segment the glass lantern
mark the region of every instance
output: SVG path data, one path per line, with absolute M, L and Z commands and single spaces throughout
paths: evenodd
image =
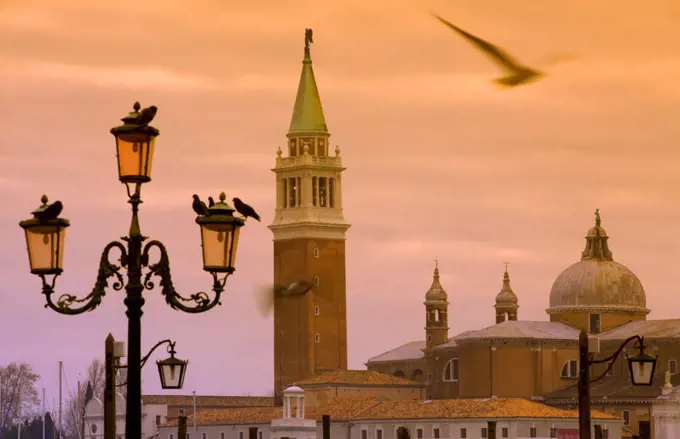
M 627 357 L 632 384 L 635 386 L 651 386 L 653 382 L 655 368 L 657 362 L 657 358 L 645 354 L 642 347 L 639 354 L 634 356 Z
M 188 363 L 188 361 L 181 360 L 175 357 L 171 351 L 171 356 L 165 360 L 157 361 L 162 389 L 182 389 Z
M 201 235 L 204 270 L 213 273 L 233 273 L 238 245 L 240 229 L 245 223 L 243 219 L 233 216 L 234 209 L 225 203 L 225 194 L 221 193 L 218 201 L 209 211 L 209 216 L 200 216 L 195 220 L 201 226 Z
M 65 233 L 66 228 L 70 225 L 69 221 L 63 218 L 57 218 L 46 220 L 39 219 L 38 215 L 47 208 L 49 207 L 47 198 L 44 194 L 41 199 L 42 205 L 32 213 L 34 218 L 22 221 L 18 224 L 25 230 L 25 233 L 31 274 L 42 275 L 57 275 L 63 273 L 63 264 Z
M 135 123 L 140 115 L 140 105 L 137 101 L 134 105 L 134 111 L 122 119 L 124 124 L 111 129 L 111 132 L 114 136 L 116 140 L 116 148 L 118 164 L 119 180 L 126 184 L 130 183 L 134 184 L 145 183 L 151 181 L 151 174 L 155 142 L 156 137 L 159 135 L 159 131 L 154 127 L 147 125 L 136 125 Z

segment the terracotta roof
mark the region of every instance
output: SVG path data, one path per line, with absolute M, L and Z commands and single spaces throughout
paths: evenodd
M 680 338 L 680 319 L 668 319 L 664 320 L 656 320 L 632 321 L 597 335 L 602 340 L 624 340 L 633 335 L 639 335 L 648 339 L 663 338 Z
M 562 410 L 539 403 L 520 398 L 490 398 L 486 399 L 459 399 L 420 401 L 407 400 L 389 401 L 383 401 L 359 415 L 358 419 L 374 420 L 387 419 L 452 419 L 497 418 L 578 418 L 578 412 L 574 410 Z M 592 411 L 592 419 L 619 419 L 614 416 L 603 412 Z
M 328 384 L 333 385 L 348 385 L 371 386 L 399 386 L 424 387 L 424 384 L 391 375 L 369 370 L 334 370 L 301 380 L 294 384 L 301 387 Z
M 423 401 L 419 400 L 400 400 L 396 401 L 375 397 L 338 397 L 328 404 L 317 409 L 306 411 L 305 418 L 319 420 L 322 414 L 329 414 L 332 420 L 339 421 L 351 419 L 356 420 L 413 419 L 463 419 L 518 418 L 578 419 L 578 412 L 574 410 L 565 410 L 520 398 L 459 399 Z M 197 413 L 197 425 L 265 424 L 282 417 L 282 409 L 278 407 L 254 407 L 252 408 L 229 408 L 206 410 Z M 592 410 L 592 419 L 618 420 L 617 416 Z M 187 425 L 193 424 L 193 417 L 188 416 Z M 172 420 L 167 426 L 177 426 L 176 421 Z
M 413 341 L 400 346 L 369 359 L 366 363 L 383 362 L 391 362 L 405 360 L 416 360 L 421 359 L 425 356 L 422 350 L 426 347 L 426 343 L 423 339 L 422 341 Z
M 202 396 L 196 395 L 196 401 L 197 407 L 270 407 L 274 405 L 274 399 L 270 397 L 231 396 Z M 172 406 L 192 406 L 194 399 L 193 395 L 142 395 L 142 402 L 145 404 L 166 404 Z
M 590 389 L 591 399 L 652 399 L 660 396 L 665 377 L 665 371 L 658 367 L 656 368 L 654 378 L 654 384 L 651 386 L 633 386 L 627 372 L 624 376 L 605 377 L 601 380 L 591 384 Z M 559 400 L 572 399 L 576 400 L 578 395 L 577 382 L 573 385 L 545 395 L 548 400 Z M 671 381 L 673 385 L 680 385 L 680 375 L 676 374 L 671 377 Z
M 458 342 L 466 340 L 496 338 L 500 339 L 509 338 L 561 340 L 572 340 L 577 341 L 579 336 L 579 331 L 575 328 L 560 322 L 532 321 L 507 321 L 475 331 L 469 331 L 456 336 L 455 339 Z

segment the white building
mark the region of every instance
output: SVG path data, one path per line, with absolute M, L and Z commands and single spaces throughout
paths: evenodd
M 189 427 L 189 439 L 247 439 L 250 427 L 257 428 L 257 439 L 314 439 L 322 437 L 321 415 L 328 414 L 331 418 L 331 438 L 336 439 L 395 439 L 397 429 L 402 426 L 409 428 L 412 439 L 481 439 L 489 437 L 489 429 L 495 427 L 497 439 L 515 439 L 560 437 L 578 432 L 578 415 L 576 411 L 559 409 L 521 398 L 460 399 L 444 400 L 389 400 L 378 397 L 338 397 L 323 407 L 305 410 L 303 390 L 298 388 L 288 388 L 284 394 L 284 407 L 219 409 L 198 412 L 196 432 Z M 602 425 L 609 438 L 621 438 L 623 421 L 612 415 L 594 411 L 592 415 L 593 424 Z M 176 423 L 160 427 L 159 439 L 178 439 Z M 190 415 L 188 425 L 192 425 L 193 419 Z
M 680 439 L 680 386 L 673 387 L 671 383 L 671 373 L 669 369 L 665 375 L 665 384 L 662 390 L 662 395 L 658 398 L 653 407 L 652 413 L 655 423 L 655 439 Z
M 85 423 L 85 435 L 84 439 L 104 439 L 104 404 L 99 398 L 95 397 L 88 402 L 85 408 L 85 415 L 84 419 Z M 125 418 L 126 400 L 120 393 L 116 393 L 116 439 L 125 439 Z

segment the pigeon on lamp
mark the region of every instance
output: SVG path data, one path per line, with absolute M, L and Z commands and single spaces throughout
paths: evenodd
M 448 27 L 456 32 L 463 37 L 486 55 L 502 69 L 508 74 L 492 81 L 503 87 L 514 87 L 536 81 L 545 76 L 545 74 L 521 64 L 513 58 L 502 49 L 480 38 L 465 31 L 454 25 L 437 14 L 431 13 L 432 16 Z
M 239 214 L 246 218 L 251 217 L 257 221 L 261 221 L 260 217 L 252 207 L 247 204 L 243 202 L 238 198 L 233 198 L 234 207 Z
M 210 208 L 214 207 L 215 203 L 213 198 L 212 197 L 208 197 L 208 208 Z
M 276 296 L 285 297 L 298 296 L 306 294 L 312 287 L 312 283 L 304 280 L 298 280 L 288 286 L 280 285 L 269 285 L 256 289 L 256 299 L 258 307 L 263 316 L 267 316 L 270 315 L 274 307 L 274 301 Z
M 194 194 L 193 196 L 193 200 L 192 207 L 195 213 L 200 216 L 207 216 L 209 215 L 209 211 L 207 207 L 203 201 L 202 202 L 198 196 L 199 195 Z
M 37 211 L 33 213 L 34 217 L 42 221 L 46 221 L 55 219 L 59 216 L 63 209 L 63 205 L 61 201 L 56 201 L 50 204 L 46 208 L 41 211 Z
M 142 109 L 135 123 L 135 124 L 140 126 L 147 125 L 153 120 L 157 112 L 157 107 L 152 105 L 150 107 Z

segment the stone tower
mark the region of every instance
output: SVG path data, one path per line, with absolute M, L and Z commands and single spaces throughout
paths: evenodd
M 506 321 L 516 321 L 518 317 L 518 299 L 510 285 L 510 280 L 507 268 L 507 263 L 506 263 L 502 287 L 500 291 L 496 296 L 494 308 L 495 308 L 496 324 Z
M 274 388 L 276 401 L 280 403 L 283 390 L 297 381 L 324 371 L 347 368 L 345 235 L 350 225 L 344 220 L 342 205 L 342 165 L 339 146 L 329 155 L 329 136 L 310 58 L 311 29 L 306 29 L 302 71 L 284 153 L 279 147 L 273 171 L 276 175 L 276 206 L 274 219 L 269 227 L 273 234 L 274 248 L 274 284 L 287 285 L 298 280 L 310 280 L 313 285 L 312 291 L 300 296 L 276 296 L 274 302 Z
M 448 341 L 448 297 L 439 280 L 439 274 L 438 263 L 436 260 L 432 284 L 425 296 L 426 320 L 425 332 L 426 330 L 426 350 L 443 343 Z

